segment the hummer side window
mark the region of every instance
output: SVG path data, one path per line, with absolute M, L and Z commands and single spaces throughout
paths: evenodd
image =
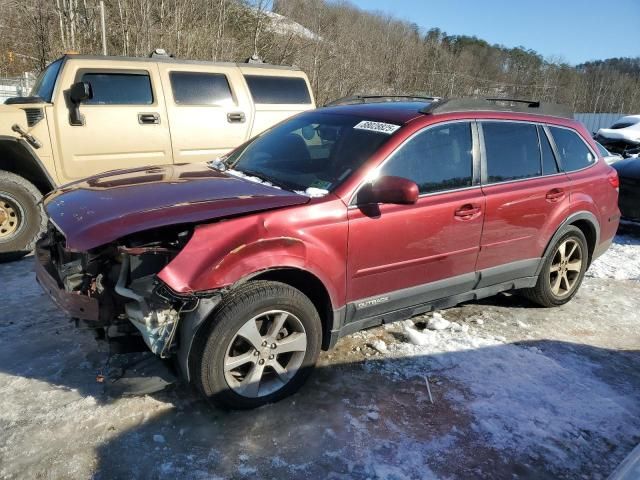
M 135 73 L 108 73 L 85 73 L 82 77 L 82 81 L 90 83 L 93 95 L 91 99 L 82 102 L 86 105 L 150 105 L 154 103 L 150 77 L 147 72 Z
M 418 186 L 421 194 L 467 187 L 472 186 L 473 166 L 472 139 L 470 122 L 455 122 L 426 129 L 412 138 L 400 148 L 387 163 L 383 165 L 379 175 L 396 176 L 406 178 L 415 182 Z
M 244 75 L 246 81 L 253 99 L 256 104 L 311 104 L 311 99 L 307 85 L 303 78 L 287 77 L 260 75 Z
M 176 104 L 181 105 L 211 105 L 228 104 L 233 103 L 232 93 L 227 78 L 224 74 L 193 72 L 179 72 L 175 71 L 170 73 L 170 80 L 174 99 Z

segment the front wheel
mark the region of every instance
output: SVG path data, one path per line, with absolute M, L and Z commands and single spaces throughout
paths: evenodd
M 35 186 L 24 178 L 6 171 L 0 171 L 0 261 L 15 259 L 25 255 L 33 249 L 36 241 L 46 226 L 46 217 L 40 204 L 41 194 Z
M 263 281 L 253 281 L 240 287 L 225 299 L 217 310 L 207 329 L 198 336 L 191 360 L 194 383 L 207 399 L 224 408 L 247 409 L 274 402 L 292 394 L 300 388 L 315 365 L 321 346 L 321 320 L 312 302 L 298 290 L 288 285 L 277 282 Z
M 582 281 L 587 268 L 589 255 L 586 239 L 581 230 L 574 226 L 569 226 L 557 242 L 553 246 L 544 262 L 535 287 L 523 291 L 526 297 L 534 302 L 546 307 L 558 306 L 567 303 L 576 293 Z

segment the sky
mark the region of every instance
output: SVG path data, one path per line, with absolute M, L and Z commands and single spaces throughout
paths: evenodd
M 365 10 L 381 11 L 417 24 L 425 31 L 436 26 L 449 34 L 476 36 L 492 44 L 496 43 L 511 47 L 521 46 L 535 50 L 546 58 L 560 59 L 574 65 L 591 60 L 615 57 L 640 57 L 640 0 L 611 0 L 607 1 L 583 0 L 538 0 L 532 1 L 510 0 L 351 0 L 352 3 Z

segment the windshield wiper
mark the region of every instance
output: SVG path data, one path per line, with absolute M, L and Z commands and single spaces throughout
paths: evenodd
M 264 174 L 264 173 L 244 169 L 246 170 L 236 170 L 246 175 L 255 177 L 265 182 L 271 183 L 272 185 L 288 190 L 292 191 L 292 187 L 283 183 L 278 179 Z

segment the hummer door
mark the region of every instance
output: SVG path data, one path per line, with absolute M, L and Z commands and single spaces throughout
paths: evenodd
M 167 115 L 157 65 L 152 62 L 122 62 L 97 60 L 93 63 L 84 59 L 76 62 L 70 60 L 59 82 L 63 85 L 56 94 L 55 110 L 57 131 L 52 140 L 57 143 L 59 172 L 62 179 L 68 181 L 110 170 L 172 163 L 171 143 Z M 73 118 L 73 103 L 70 98 L 70 87 L 78 82 L 85 82 L 90 85 L 88 98 L 78 103 L 80 118 Z

